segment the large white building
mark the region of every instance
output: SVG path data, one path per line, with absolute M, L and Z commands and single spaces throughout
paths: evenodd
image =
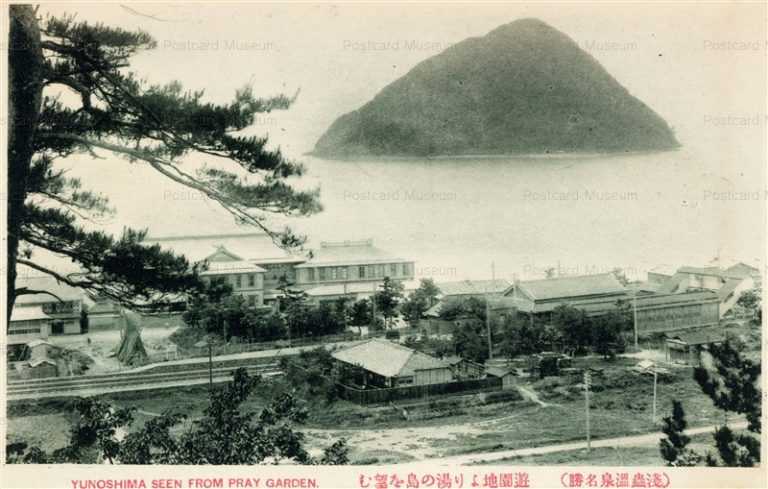
M 207 263 L 207 269 L 201 274 L 204 278 L 222 277 L 231 285 L 234 292 L 243 296 L 249 305 L 256 307 L 271 304 L 282 294 L 281 288 L 285 286 L 305 291 L 312 301 L 330 300 L 343 296 L 357 299 L 371 295 L 386 277 L 402 281 L 412 280 L 414 276 L 414 262 L 396 257 L 374 246 L 371 240 L 360 241 L 322 242 L 319 247 L 304 255 L 292 254 L 275 245 L 269 237 L 262 233 L 232 233 L 234 234 L 199 235 L 150 238 L 146 240 L 186 256 L 193 263 Z

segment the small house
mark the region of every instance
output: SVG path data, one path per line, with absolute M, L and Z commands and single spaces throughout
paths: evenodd
M 498 366 L 491 366 L 486 369 L 486 377 L 493 377 L 502 379 L 502 389 L 505 390 L 514 387 L 516 374 L 515 369 L 510 367 Z
M 333 358 L 339 363 L 339 369 L 353 369 L 360 374 L 355 382 L 367 387 L 388 388 L 415 385 L 425 385 L 452 382 L 453 375 L 450 364 L 446 362 L 396 343 L 378 338 L 374 338 L 332 353 Z
M 701 352 L 706 349 L 709 345 L 722 343 L 725 339 L 719 330 L 711 329 L 677 333 L 667 338 L 665 346 L 666 356 L 667 361 L 674 362 L 697 366 L 701 364 Z

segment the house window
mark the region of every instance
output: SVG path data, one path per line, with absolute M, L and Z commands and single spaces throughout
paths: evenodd
M 255 295 L 248 295 L 248 305 L 252 307 L 256 306 L 256 300 L 257 296 Z
M 397 264 L 391 264 L 390 267 L 390 273 L 392 276 L 396 276 L 398 275 L 397 270 Z
M 319 280 L 321 281 L 325 281 L 326 279 L 326 269 L 324 268 L 319 268 L 318 270 L 319 276 Z
M 236 275 L 235 278 L 235 287 L 239 289 L 240 288 L 242 287 L 242 279 L 241 275 Z
M 250 274 L 248 277 L 248 283 L 249 287 L 255 287 L 256 285 L 256 278 L 254 274 Z
M 347 278 L 347 268 L 345 267 L 340 267 L 338 270 L 338 278 L 342 280 L 346 280 Z
M 334 267 L 329 269 L 329 279 L 332 280 L 336 280 L 337 276 L 337 268 Z
M 366 277 L 366 267 L 364 266 L 359 266 L 358 268 L 359 278 L 361 278 L 361 279 Z
M 311 281 L 315 281 L 315 270 L 312 268 L 308 268 L 307 271 L 308 280 Z

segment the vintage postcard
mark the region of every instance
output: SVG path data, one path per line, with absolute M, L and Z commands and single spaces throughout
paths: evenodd
M 434 489 L 767 487 L 763 422 L 763 284 L 766 268 L 766 176 L 767 6 L 765 2 L 426 3 L 52 2 L 2 5 L 2 243 L 0 419 L 0 487 L 92 489 L 267 489 L 282 488 Z

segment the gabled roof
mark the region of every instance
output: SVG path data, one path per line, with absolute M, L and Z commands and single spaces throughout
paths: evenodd
M 50 293 L 30 294 L 19 295 L 15 300 L 15 304 L 20 306 L 24 305 L 43 304 L 47 303 L 58 302 L 58 298 L 64 301 L 76 301 L 80 300 L 92 302 L 85 291 L 85 290 L 67 285 L 58 281 L 54 278 L 50 276 L 38 276 L 36 277 L 19 277 L 16 282 L 16 288 L 20 288 L 25 287 L 31 290 L 43 290 Z M 55 297 L 49 294 L 55 294 Z
M 551 300 L 585 296 L 615 294 L 621 294 L 626 292 L 626 288 L 620 283 L 614 274 L 609 273 L 561 277 L 520 282 L 516 285 L 524 294 L 535 300 Z
M 513 368 L 501 366 L 490 366 L 485 369 L 486 375 L 497 377 L 503 377 L 509 375 L 515 375 L 515 371 Z
M 320 248 L 312 249 L 312 259 L 308 262 L 297 266 L 296 268 L 302 268 L 320 266 L 347 265 L 375 264 L 408 262 L 408 260 L 404 260 L 374 246 L 372 240 L 365 240 L 363 241 L 322 242 Z
M 726 268 L 726 272 L 731 273 L 741 273 L 749 275 L 758 274 L 761 272 L 758 268 L 742 262 L 740 262 Z
M 490 297 L 487 299 L 489 308 L 493 311 L 500 310 L 505 310 L 516 309 L 523 312 L 531 312 L 533 309 L 533 302 L 523 299 L 510 296 L 503 296 L 499 297 Z
M 13 307 L 10 320 L 11 322 L 20 321 L 40 320 L 51 319 L 51 317 L 43 312 L 41 306 L 25 306 L 21 307 Z
M 333 358 L 349 364 L 355 365 L 384 377 L 412 376 L 418 370 L 425 370 L 445 368 L 451 367 L 448 363 L 398 344 L 382 339 L 375 338 L 364 342 L 332 353 Z
M 494 294 L 502 293 L 508 289 L 511 285 L 507 280 L 500 279 L 494 280 L 467 280 L 452 282 L 443 282 L 434 284 L 440 289 L 442 296 L 465 295 L 475 295 Z
M 743 272 L 738 269 L 732 271 L 724 270 L 717 266 L 701 267 L 683 266 L 678 269 L 677 273 L 680 274 L 703 275 L 719 277 L 723 279 L 732 278 L 738 278 L 742 279 L 750 276 L 750 274 Z
M 724 342 L 725 338 L 721 330 L 713 328 L 706 328 L 708 329 L 703 329 L 679 333 L 673 335 L 668 339 L 677 339 L 689 345 L 698 345 Z
M 721 276 L 723 270 L 716 266 L 699 267 L 691 266 L 681 266 L 677 271 L 678 273 L 695 274 L 704 275 Z
M 304 261 L 305 258 L 289 253 L 275 244 L 269 236 L 263 233 L 229 233 L 231 234 L 193 235 L 158 237 L 149 237 L 144 241 L 148 244 L 158 244 L 163 248 L 171 249 L 177 253 L 182 254 L 191 262 L 199 262 L 209 258 L 223 250 L 234 258 L 257 263 L 262 259 L 272 263 L 287 263 Z

